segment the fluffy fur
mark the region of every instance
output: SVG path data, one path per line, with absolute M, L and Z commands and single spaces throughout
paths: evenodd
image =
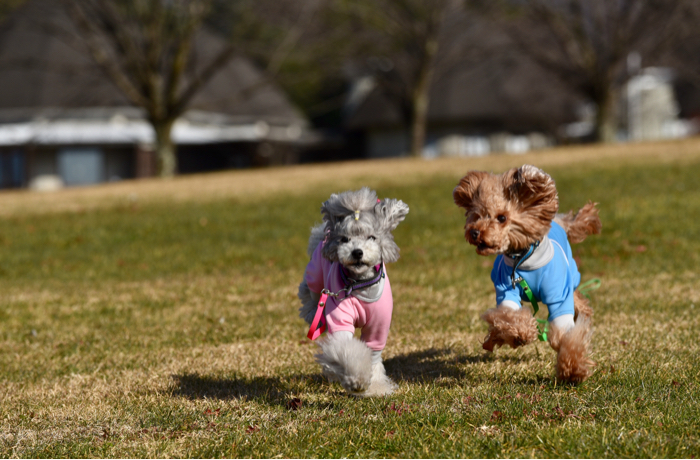
M 354 280 L 370 279 L 376 276 L 375 265 L 396 262 L 399 257 L 399 249 L 391 233 L 406 216 L 409 210 L 408 206 L 400 200 L 392 199 L 378 200 L 375 192 L 365 187 L 357 191 L 350 191 L 332 195 L 321 207 L 324 222 L 312 229 L 307 250 L 310 258 L 320 241 L 326 239 L 321 253 L 325 259 L 342 264 Z M 363 397 L 391 394 L 397 387 L 387 376 L 379 354 L 372 359 L 373 351 L 363 342 L 348 334 L 332 334 L 318 342 L 322 352 L 315 356 L 325 375 L 331 382 L 338 381 L 349 394 Z M 305 280 L 299 286 L 298 296 L 302 304 L 298 315 L 309 324 L 313 321 L 320 295 L 311 291 Z
M 481 171 L 472 171 L 463 177 L 453 192 L 454 203 L 466 210 L 465 239 L 476 248 L 477 254 L 484 255 L 516 253 L 528 248 L 531 244 L 542 239 L 549 231 L 553 220 L 562 225 L 571 243 L 580 243 L 590 234 L 600 233 L 601 225 L 595 203 L 589 202 L 578 213 L 557 214 L 559 204 L 557 191 L 553 179 L 543 171 L 531 165 L 524 165 L 519 168 L 514 168 L 500 175 L 496 175 Z M 575 326 L 565 331 L 553 327 L 548 336 L 550 345 L 557 353 L 557 378 L 568 382 L 580 383 L 590 376 L 593 363 L 588 357 L 591 332 L 592 310 L 583 296 L 574 292 Z M 495 347 L 507 345 L 513 348 L 526 345 L 536 340 L 537 332 L 536 323 L 529 308 L 525 306 L 517 311 L 504 306 L 499 306 L 484 313 L 481 318 L 489 325 L 489 333 L 483 345 L 484 350 L 493 351 Z
M 567 214 L 557 214 L 554 220 L 564 228 L 571 243 L 575 244 L 584 241 L 587 235 L 600 233 L 602 227 L 595 204 L 590 201 L 575 214 L 571 211 Z
M 379 396 L 393 393 L 398 386 L 387 376 L 382 361 L 372 364 L 372 351 L 361 341 L 356 338 L 352 338 L 341 336 L 330 335 L 319 343 L 322 352 L 316 355 L 317 362 L 321 365 L 324 375 L 331 382 L 338 382 L 351 395 L 361 397 Z
M 489 334 L 483 345 L 484 349 L 491 352 L 497 347 L 505 345 L 515 348 L 529 344 L 537 339 L 537 324 L 531 310 L 526 307 L 524 307 L 519 310 L 515 310 L 508 308 L 493 308 L 486 311 L 481 317 L 489 326 Z
M 495 175 L 480 171 L 469 172 L 460 182 L 453 192 L 454 202 L 466 210 L 465 236 L 469 243 L 476 246 L 478 255 L 502 254 L 509 251 L 521 251 L 547 234 L 558 209 L 558 197 L 555 185 L 551 177 L 534 166 L 526 165 L 520 168 L 514 168 L 501 175 Z
M 368 279 L 375 275 L 373 267 L 382 260 L 386 263 L 395 262 L 399 257 L 399 249 L 395 242 L 391 233 L 405 217 L 409 207 L 399 200 L 389 199 L 378 201 L 375 192 L 365 187 L 357 191 L 334 194 L 322 206 L 321 210 L 325 224 L 323 233 L 327 232 L 327 242 L 323 249 L 323 255 L 327 260 L 339 262 L 353 274 L 355 279 Z M 362 251 L 362 256 L 359 260 L 353 257 L 353 251 Z M 355 211 L 359 211 L 359 219 L 355 220 Z M 316 232 L 312 231 L 312 239 Z

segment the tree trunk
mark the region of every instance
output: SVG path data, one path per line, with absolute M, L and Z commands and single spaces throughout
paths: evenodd
M 425 53 L 425 57 L 421 65 L 415 87 L 412 94 L 411 109 L 411 118 L 410 122 L 411 136 L 410 153 L 412 157 L 421 157 L 426 139 L 428 110 L 429 106 L 429 93 L 434 70 L 433 68 L 435 55 L 438 47 L 437 39 L 429 39 L 426 44 Z
M 599 90 L 595 98 L 596 108 L 595 131 L 595 138 L 597 142 L 610 143 L 616 141 L 617 122 L 616 111 L 616 99 L 612 90 L 606 87 Z
M 151 121 L 156 135 L 156 153 L 158 161 L 158 173 L 160 177 L 173 177 L 177 171 L 177 164 L 176 147 L 172 140 L 171 135 L 174 120 L 168 120 L 164 121 Z
M 427 114 L 429 103 L 428 87 L 417 87 L 413 96 L 411 124 L 411 134 L 410 153 L 412 157 L 421 157 L 426 139 L 427 123 Z

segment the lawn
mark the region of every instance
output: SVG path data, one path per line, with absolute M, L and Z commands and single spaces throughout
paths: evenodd
M 664 143 L 552 149 L 527 155 L 429 161 L 394 160 L 256 170 L 116 184 L 44 194 L 24 192 L 0 192 L 0 457 L 700 457 L 700 223 L 700 139 Z M 578 207 L 590 199 L 600 203 L 603 233 L 573 247 L 584 280 L 601 278 L 602 288 L 591 293 L 596 328 L 593 342 L 594 376 L 577 388 L 554 381 L 554 353 L 544 344 L 486 354 L 480 346 L 487 329 L 478 316 L 495 302 L 489 276 L 492 258 L 479 257 L 463 239 L 463 213 L 452 203 L 451 190 L 467 169 L 502 170 L 525 163 L 541 166 L 557 181 L 562 211 Z M 390 397 L 357 400 L 324 381 L 313 358 L 317 346 L 305 339 L 306 326 L 297 316 L 296 290 L 307 261 L 305 251 L 309 228 L 320 220 L 319 207 L 329 194 L 366 185 L 376 189 L 380 197 L 398 197 L 410 206 L 410 214 L 394 233 L 402 258 L 388 267 L 394 291 L 394 320 L 384 356 L 387 372 L 400 386 Z

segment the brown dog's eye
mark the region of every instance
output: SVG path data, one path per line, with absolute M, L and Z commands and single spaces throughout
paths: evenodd
M 499 222 L 500 223 L 505 223 L 507 219 L 505 215 L 499 215 L 498 214 L 497 219 Z

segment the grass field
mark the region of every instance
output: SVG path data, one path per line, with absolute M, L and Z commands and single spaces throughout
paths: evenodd
M 700 139 L 677 142 L 547 150 L 529 155 L 431 161 L 396 160 L 235 172 L 157 181 L 129 182 L 48 194 L 11 192 L 0 196 L 0 457 L 700 457 L 700 183 Z M 603 286 L 592 294 L 596 331 L 593 342 L 596 373 L 578 388 L 559 384 L 553 378 L 554 353 L 544 344 L 486 355 L 479 345 L 487 330 L 478 315 L 495 302 L 489 276 L 492 259 L 479 257 L 462 239 L 463 213 L 452 203 L 451 190 L 467 169 L 502 170 L 525 163 L 541 166 L 557 180 L 562 210 L 579 207 L 589 199 L 599 202 L 604 233 L 573 247 L 584 280 L 600 277 Z M 309 227 L 320 221 L 319 206 L 330 193 L 366 185 L 376 189 L 380 197 L 401 197 L 412 210 L 394 234 L 403 257 L 388 268 L 394 289 L 394 322 L 384 355 L 387 372 L 400 386 L 391 397 L 357 400 L 324 381 L 312 357 L 317 347 L 305 339 L 306 325 L 297 316 L 296 290 L 307 261 L 305 251 Z

